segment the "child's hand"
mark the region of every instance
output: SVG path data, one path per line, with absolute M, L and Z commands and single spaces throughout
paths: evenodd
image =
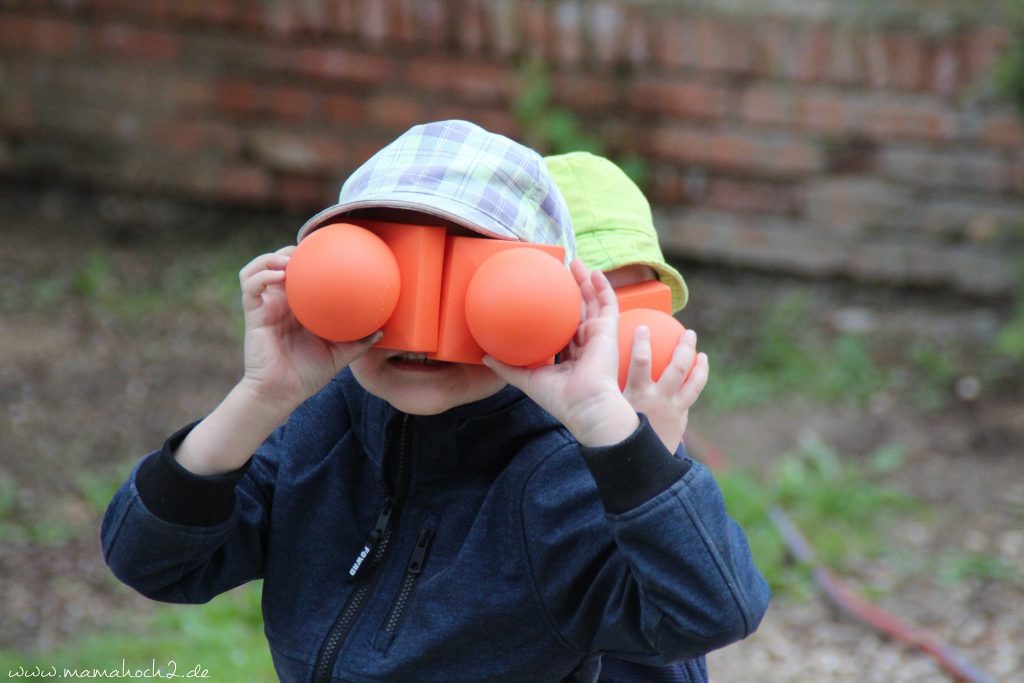
M 611 445 L 629 436 L 638 426 L 638 417 L 620 391 L 617 382 L 618 344 L 617 338 L 618 308 L 615 294 L 604 275 L 599 271 L 589 272 L 578 259 L 571 264 L 571 270 L 581 290 L 584 310 L 580 326 L 559 364 L 532 369 L 509 366 L 486 355 L 483 362 L 506 381 L 518 387 L 569 429 L 583 446 Z
M 674 452 L 682 439 L 687 425 L 689 408 L 694 404 L 707 382 L 709 370 L 708 360 L 705 354 L 696 352 L 696 333 L 687 329 L 681 337 L 670 361 L 656 383 L 651 377 L 651 350 L 649 329 L 641 324 L 635 332 L 626 386 L 623 392 L 633 409 L 646 415 L 652 427 L 669 451 Z
M 272 253 L 259 256 L 243 268 L 239 274 L 245 318 L 245 374 L 241 384 L 250 387 L 261 399 L 294 407 L 319 390 L 344 367 L 367 351 L 380 337 L 380 331 L 356 342 L 340 343 L 327 341 L 309 332 L 299 324 L 289 309 L 284 288 L 285 268 L 295 247 L 289 246 Z

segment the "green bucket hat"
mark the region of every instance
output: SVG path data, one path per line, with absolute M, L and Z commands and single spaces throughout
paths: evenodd
M 681 274 L 667 263 L 661 251 L 649 204 L 639 187 L 615 164 L 608 159 L 586 152 L 572 152 L 545 157 L 545 162 L 568 207 L 576 238 L 577 255 L 588 268 L 606 271 L 634 264 L 648 265 L 656 272 L 660 280 L 669 286 L 672 292 L 673 313 L 683 308 L 688 300 L 688 288 Z

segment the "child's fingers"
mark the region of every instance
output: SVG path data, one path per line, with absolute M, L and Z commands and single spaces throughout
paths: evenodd
M 599 308 L 599 313 L 613 315 L 617 321 L 618 313 L 618 302 L 613 288 L 604 273 L 600 271 L 595 271 L 591 273 L 591 277 L 597 296 L 597 301 Z
M 262 296 L 268 286 L 283 283 L 285 278 L 285 272 L 281 270 L 273 270 L 267 269 L 257 271 L 243 280 L 241 284 L 243 307 L 245 311 L 250 311 L 259 307 L 262 302 Z
M 683 384 L 677 397 L 679 403 L 687 408 L 693 405 L 705 387 L 709 374 L 709 362 L 706 354 L 699 353 L 694 364 L 693 368 Z
M 651 374 L 652 356 L 650 340 L 650 329 L 644 325 L 640 325 L 635 329 L 632 346 L 626 385 L 626 391 L 642 391 L 651 381 Z
M 579 259 L 574 259 L 570 265 L 570 269 L 580 289 L 583 309 L 581 319 L 581 324 L 597 315 L 597 294 L 590 272 Z
M 670 393 L 674 393 L 682 385 L 695 362 L 696 352 L 696 333 L 691 330 L 685 330 L 674 350 L 669 362 L 663 370 L 657 384 L 667 389 Z
M 274 270 L 283 271 L 289 261 L 290 253 L 280 253 L 284 251 L 282 248 L 281 252 L 260 255 L 255 258 L 240 270 L 239 275 L 239 279 L 240 283 L 244 284 L 246 280 L 250 278 L 257 273 L 266 270 Z
M 529 369 L 510 365 L 500 361 L 486 354 L 482 359 L 482 364 L 491 369 L 501 379 L 525 392 L 529 384 L 529 379 L 533 371 Z

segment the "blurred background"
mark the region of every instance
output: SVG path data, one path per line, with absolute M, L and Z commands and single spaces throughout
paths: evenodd
M 714 681 L 951 681 L 935 659 L 854 620 L 824 600 L 806 561 L 795 563 L 767 511 L 782 508 L 796 521 L 822 561 L 861 595 L 961 652 L 992 680 L 1024 682 L 1024 35 L 1023 0 L 468 0 L 302 0 L 290 2 L 227 0 L 25 0 L 0 4 L 0 603 L 0 677 L 59 678 L 65 668 L 206 670 L 221 680 L 274 680 L 260 622 L 258 585 L 236 591 L 197 609 L 154 605 L 112 579 L 98 552 L 98 526 L 107 500 L 138 458 L 178 427 L 210 410 L 239 376 L 242 330 L 236 273 L 254 255 L 290 242 L 303 219 L 330 203 L 351 170 L 412 124 L 461 117 L 550 153 L 587 149 L 619 161 L 651 197 L 665 252 L 690 283 L 691 303 L 679 315 L 711 357 L 712 381 L 691 418 L 690 449 L 713 467 L 776 592 L 770 612 L 756 635 L 709 658 Z

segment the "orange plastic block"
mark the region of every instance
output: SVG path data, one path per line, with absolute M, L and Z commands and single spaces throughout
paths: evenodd
M 544 251 L 561 262 L 565 256 L 563 247 L 483 238 L 458 236 L 448 238 L 445 251 L 440 303 L 440 321 L 437 350 L 430 357 L 439 360 L 455 362 L 479 364 L 484 352 L 471 334 L 465 315 L 466 292 L 470 281 L 478 268 L 486 259 L 500 252 L 510 249 L 528 247 Z M 548 365 L 553 361 L 553 357 L 546 361 Z
M 437 349 L 441 285 L 445 253 L 446 231 L 443 227 L 404 224 L 366 220 L 351 221 L 369 230 L 381 238 L 395 256 L 401 275 L 400 293 L 394 312 L 382 327 L 383 338 L 375 345 L 384 348 L 421 352 L 431 352 Z
M 672 302 L 671 290 L 669 286 L 657 280 L 651 280 L 624 286 L 615 290 L 620 312 L 640 308 L 652 309 L 671 314 L 672 310 L 671 306 Z

